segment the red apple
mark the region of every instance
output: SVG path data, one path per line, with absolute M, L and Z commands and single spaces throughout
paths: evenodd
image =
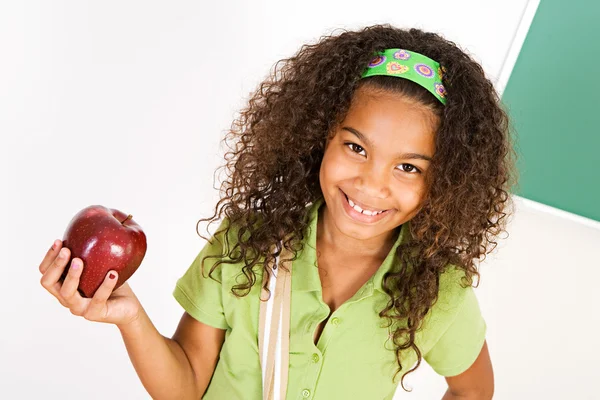
M 78 288 L 83 297 L 91 298 L 103 282 L 109 270 L 118 271 L 118 279 L 115 289 L 121 286 L 137 270 L 143 259 L 147 248 L 146 237 L 141 227 L 133 220 L 132 216 L 115 209 L 111 209 L 100 205 L 91 205 L 78 212 L 69 223 L 63 236 L 63 246 L 69 248 L 71 252 L 70 259 L 61 278 L 61 282 L 65 278 L 73 258 L 80 258 L 84 264 Z

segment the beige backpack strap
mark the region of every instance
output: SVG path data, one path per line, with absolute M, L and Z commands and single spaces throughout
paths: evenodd
M 281 324 L 282 328 L 281 343 L 280 384 L 280 399 L 285 400 L 288 380 L 289 358 L 290 323 L 291 314 L 290 310 L 291 306 L 291 280 L 292 262 L 288 261 L 282 262 L 289 271 L 290 272 L 282 270 L 282 274 L 284 278 L 282 306 L 282 320 Z M 288 259 L 289 253 L 285 251 L 281 254 Z
M 283 249 L 280 255 L 275 261 L 277 268 L 273 269 L 272 264 L 269 266 L 273 272 L 269 283 L 270 297 L 265 289 L 261 288 L 261 295 L 258 340 L 259 356 L 262 372 L 263 394 L 263 400 L 285 400 L 287 385 L 289 362 L 289 337 L 290 315 L 291 285 L 291 261 L 284 262 L 287 272 L 279 267 L 279 258 L 290 258 L 290 253 Z M 266 273 L 263 277 L 263 285 L 266 278 Z

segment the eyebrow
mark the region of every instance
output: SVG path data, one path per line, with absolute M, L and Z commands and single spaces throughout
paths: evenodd
M 401 153 L 396 155 L 400 158 L 407 159 L 420 159 L 425 160 L 431 162 L 432 158 L 428 156 L 422 154 L 416 153 Z M 366 136 L 359 131 L 351 127 L 345 126 L 341 128 L 350 132 L 356 136 L 362 141 L 368 145 L 372 147 L 372 143 L 370 141 Z

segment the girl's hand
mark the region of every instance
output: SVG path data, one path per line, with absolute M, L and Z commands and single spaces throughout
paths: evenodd
M 80 316 L 90 321 L 109 323 L 122 327 L 136 321 L 142 308 L 141 304 L 126 281 L 119 289 L 113 290 L 117 280 L 117 272 L 111 271 L 107 274 L 104 281 L 92 298 L 83 298 L 77 290 L 81 273 L 85 266 L 80 258 L 74 258 L 64 281 L 60 282 L 61 276 L 70 257 L 70 250 L 65 247 L 61 249 L 62 241 L 56 248 L 48 250 L 38 269 L 43 275 L 40 281 L 41 285 L 56 298 L 62 305 L 70 310 L 73 315 Z M 112 272 L 114 279 L 109 277 Z

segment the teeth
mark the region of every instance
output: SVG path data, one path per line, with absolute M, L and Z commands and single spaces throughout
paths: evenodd
M 357 205 L 349 198 L 348 197 L 348 201 L 351 206 L 352 207 L 357 211 L 366 215 L 372 216 L 377 215 L 383 212 L 383 211 L 376 212 L 376 211 L 363 210 Z

